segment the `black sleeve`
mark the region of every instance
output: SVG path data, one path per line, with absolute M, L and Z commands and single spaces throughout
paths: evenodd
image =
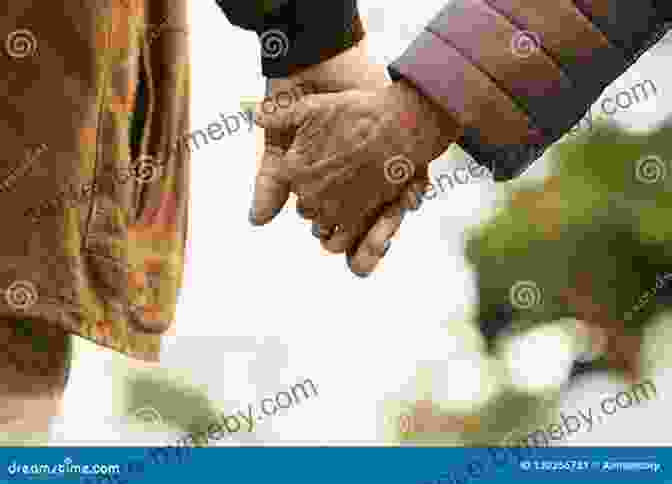
M 268 77 L 285 77 L 302 68 L 322 62 L 352 47 L 364 37 L 364 30 L 358 14 L 357 0 L 215 0 L 231 23 L 244 29 L 255 31 L 260 39 L 263 74 Z

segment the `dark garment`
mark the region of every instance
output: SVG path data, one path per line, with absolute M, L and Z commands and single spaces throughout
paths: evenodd
M 262 57 L 262 73 L 269 78 L 286 77 L 298 69 L 322 62 L 353 46 L 363 38 L 364 32 L 358 13 L 357 0 L 216 0 L 230 21 L 243 29 L 255 31 L 259 37 Z

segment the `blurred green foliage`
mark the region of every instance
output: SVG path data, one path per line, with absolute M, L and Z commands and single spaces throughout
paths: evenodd
M 517 180 L 491 220 L 469 231 L 464 254 L 477 275 L 478 304 L 472 322 L 482 329 L 491 358 L 498 358 L 495 330 L 507 335 L 526 332 L 532 328 L 564 318 L 575 318 L 610 328 L 611 336 L 635 337 L 637 348 L 625 347 L 630 355 L 605 355 L 595 363 L 594 368 L 623 371 L 627 365 L 619 365 L 624 359 L 639 359 L 640 337 L 648 323 L 671 303 L 669 299 L 653 299 L 634 312 L 640 296 L 656 287 L 658 277 L 672 270 L 672 123 L 665 123 L 656 130 L 643 134 L 633 133 L 603 121 L 594 124 L 593 129 L 565 139 L 553 146 L 547 154 L 551 167 L 550 175 L 543 181 Z M 457 429 L 445 435 L 442 442 L 451 446 L 457 436 L 463 445 L 500 445 L 512 431 L 524 435 L 557 411 L 560 394 L 555 390 L 542 395 L 528 395 L 502 380 L 500 391 L 482 408 L 475 411 L 481 422 L 477 429 Z M 524 281 L 534 293 L 513 305 L 512 288 Z M 399 436 L 403 442 L 424 442 L 425 437 L 416 433 Z M 431 432 L 434 441 L 440 443 L 442 439 Z M 435 401 L 437 413 L 443 413 Z
M 656 286 L 656 276 L 672 269 L 672 129 L 668 123 L 650 134 L 634 134 L 610 124 L 601 123 L 577 137 L 560 143 L 549 152 L 553 172 L 544 182 L 528 183 L 514 191 L 492 220 L 474 230 L 467 241 L 465 255 L 477 272 L 479 300 L 477 315 L 478 324 L 485 325 L 496 320 L 501 306 L 511 303 L 511 288 L 519 281 L 531 281 L 538 287 L 540 302 L 528 308 L 512 306 L 513 329 L 522 331 L 538 324 L 576 315 L 575 309 L 567 304 L 566 293 L 583 277 L 589 277 L 592 301 L 606 309 L 613 320 L 625 320 L 625 330 L 638 335 L 642 328 L 661 307 L 653 302 L 636 311 L 631 310 L 641 295 Z
M 127 382 L 126 403 L 126 411 L 130 414 L 142 408 L 154 408 L 161 417 L 164 423 L 185 433 L 194 436 L 195 443 L 198 447 L 207 445 L 207 430 L 209 425 L 221 420 L 220 413 L 209 399 L 205 390 L 197 388 L 181 381 L 176 378 L 160 378 L 156 372 L 139 372 L 128 378 Z M 174 444 L 172 441 L 165 444 Z

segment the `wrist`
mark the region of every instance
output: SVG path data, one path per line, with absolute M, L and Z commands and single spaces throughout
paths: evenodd
M 414 142 L 412 149 L 417 160 L 425 160 L 429 163 L 440 155 L 454 142 L 462 135 L 462 129 L 456 118 L 424 94 L 411 82 L 403 78 L 392 83 L 386 90 L 390 110 L 397 113 L 404 120 Z
M 382 88 L 390 84 L 385 66 L 373 63 L 369 55 L 365 41 L 361 41 L 350 48 L 318 64 L 312 65 L 293 74 L 290 78 L 299 84 L 307 84 L 316 86 L 322 92 L 338 92 L 350 89 L 360 89 L 365 90 Z
M 456 139 L 460 137 L 462 133 L 462 128 L 456 117 L 437 103 L 432 99 L 426 96 L 410 81 L 404 78 L 402 78 L 392 84 L 391 89 L 395 90 L 410 108 L 417 118 L 427 121 L 427 124 L 435 126 L 438 131 L 444 136 Z

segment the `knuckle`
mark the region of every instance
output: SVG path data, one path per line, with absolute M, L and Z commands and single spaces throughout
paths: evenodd
M 329 239 L 331 240 L 322 241 L 322 247 L 330 253 L 335 254 L 340 254 L 345 252 L 346 250 L 345 244 L 338 240 Z
M 378 235 L 374 237 L 367 238 L 362 245 L 362 246 L 370 256 L 381 257 L 384 255 L 384 240 Z

